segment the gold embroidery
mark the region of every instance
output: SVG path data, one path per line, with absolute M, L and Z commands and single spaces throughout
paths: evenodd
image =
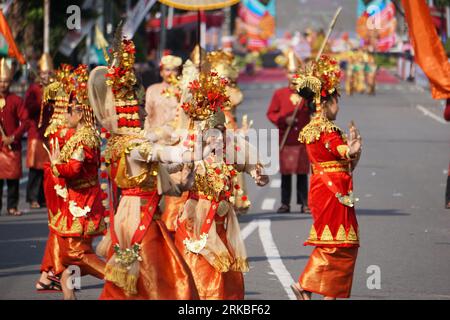
M 345 161 L 335 161 L 323 162 L 319 163 L 324 172 L 330 173 L 337 172 L 350 172 L 349 163 L 350 162 L 343 160 Z M 316 165 L 312 165 L 313 174 L 317 174 L 321 171 L 319 169 Z
M 339 154 L 340 154 L 342 158 L 346 159 L 350 159 L 349 151 L 350 151 L 348 146 L 346 145 L 339 145 L 338 147 L 337 145 L 337 150 Z
M 322 235 L 320 239 L 322 241 L 330 241 L 334 240 L 333 236 L 328 226 L 329 225 L 326 225 L 322 233 Z
M 339 241 L 345 241 L 346 239 L 346 234 L 344 226 L 341 224 L 339 228 L 338 232 L 336 236 L 336 240 Z
M 151 143 L 147 142 L 143 142 L 138 148 L 139 154 L 147 161 L 145 162 L 150 162 L 150 161 L 152 157 L 152 147 Z
M 75 134 L 68 140 L 62 149 L 59 158 L 59 162 L 67 162 L 71 159 L 74 152 L 78 149 L 80 145 L 86 146 L 92 149 L 99 148 L 101 141 L 99 136 L 96 130 L 88 126 L 84 126 L 79 130 L 77 130 Z
M 331 121 L 327 119 L 323 116 L 312 118 L 310 122 L 304 127 L 300 133 L 299 137 L 299 141 L 302 143 L 310 144 L 320 139 L 321 134 L 324 132 L 326 133 L 337 132 L 341 133 L 341 130 Z
M 317 235 L 316 229 L 315 229 L 314 225 L 312 225 L 310 230 L 309 239 L 307 240 L 318 240 Z
M 357 241 L 358 239 L 358 238 L 354 229 L 353 226 L 351 226 L 347 236 L 347 239 L 350 241 Z
M 76 160 L 80 162 L 83 162 L 85 158 L 85 155 L 84 150 L 82 146 L 79 146 L 73 153 L 71 159 Z

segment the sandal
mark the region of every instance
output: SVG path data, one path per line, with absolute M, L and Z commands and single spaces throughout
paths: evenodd
M 12 216 L 21 216 L 22 214 L 22 212 L 21 212 L 15 208 L 10 208 L 12 209 L 8 209 L 8 214 Z
M 42 282 L 38 281 L 37 284 L 38 286 L 39 284 L 40 288 L 36 288 L 36 291 L 39 292 L 57 292 L 62 291 L 62 289 L 60 285 L 53 282 L 52 282 L 49 284 L 45 284 Z
M 290 286 L 298 301 L 299 300 L 306 300 L 304 294 L 305 293 L 306 295 L 306 291 L 302 289 L 297 286 L 297 283 L 295 283 Z
M 34 201 L 30 204 L 30 208 L 33 209 L 39 209 L 41 208 L 40 204 L 36 201 Z

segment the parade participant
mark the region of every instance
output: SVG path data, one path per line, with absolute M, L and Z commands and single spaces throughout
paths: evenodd
M 182 128 L 183 126 L 179 113 L 183 111 L 179 108 L 180 94 L 180 90 L 178 86 L 180 71 L 182 63 L 181 58 L 171 55 L 167 55 L 161 58 L 160 69 L 160 74 L 163 80 L 161 83 L 154 84 L 147 89 L 146 94 L 145 110 L 147 114 L 144 128 L 146 132 L 154 131 L 159 136 L 164 136 L 164 131 L 170 133 Z M 164 196 L 164 209 L 161 217 L 167 228 L 171 233 L 175 233 L 175 226 L 177 217 L 184 203 L 187 199 L 187 192 L 180 197 L 168 196 Z
M 300 62 L 291 48 L 285 54 L 276 60 L 285 68 L 289 82 L 289 86 L 276 90 L 273 95 L 267 114 L 268 119 L 279 129 L 280 147 L 281 198 L 281 205 L 276 213 L 286 213 L 290 212 L 290 208 L 292 185 L 292 175 L 297 174 L 297 180 L 296 191 L 297 193 L 297 204 L 301 205 L 301 213 L 309 213 L 308 201 L 307 197 L 308 193 L 308 182 L 309 164 L 305 146 L 297 141 L 299 133 L 310 120 L 310 114 L 309 110 L 298 94 L 293 85 L 294 75 L 300 65 Z M 285 133 L 289 126 L 292 126 L 283 148 L 281 145 Z M 295 118 L 293 114 L 297 105 L 299 109 Z
M 376 93 L 376 80 L 377 66 L 374 55 L 372 54 L 367 50 L 366 49 L 365 56 L 365 67 L 364 67 L 366 82 L 366 90 L 367 94 L 371 95 L 375 95 Z
M 341 71 L 336 61 L 324 55 L 298 75 L 295 82 L 301 96 L 307 100 L 314 113 L 310 123 L 304 127 L 300 134 L 299 139 L 301 143 L 306 143 L 307 152 L 312 165 L 313 172 L 310 189 L 309 198 L 313 219 L 313 225 L 305 245 L 316 246 L 298 282 L 290 286 L 299 300 L 309 300 L 312 293 L 323 295 L 325 299 L 348 298 L 350 295 L 359 242 L 359 231 L 355 213 L 354 204 L 357 200 L 353 193 L 352 172 L 359 160 L 361 149 L 361 138 L 356 128 L 352 123 L 348 142 L 341 130 L 334 123 L 339 109 L 338 102 Z
M 9 215 L 18 216 L 22 214 L 18 209 L 19 195 L 19 180 L 22 174 L 21 140 L 28 127 L 28 113 L 21 98 L 9 91 L 13 74 L 5 59 L 4 57 L 0 61 L 0 130 L 1 135 L 0 156 L 0 213 L 2 208 L 3 190 L 4 180 L 6 180 L 8 188 L 7 199 L 7 211 Z
M 106 232 L 104 217 L 105 210 L 102 201 L 102 194 L 99 183 L 98 172 L 100 164 L 100 138 L 95 128 L 93 113 L 88 101 L 87 84 L 88 75 L 87 66 L 81 65 L 74 70 L 73 85 L 66 111 L 67 127 L 76 130 L 62 148 L 54 147 L 50 157 L 52 173 L 55 177 L 64 179 L 66 188 L 57 194 L 63 197 L 65 201 L 61 203 L 59 210 L 50 217 L 50 227 L 58 236 L 59 256 L 64 269 L 54 271 L 55 275 L 61 275 L 61 285 L 65 299 L 75 299 L 74 289 L 68 286 L 68 280 L 71 275 L 70 266 L 79 266 L 82 275 L 89 274 L 103 280 L 105 264 L 94 252 L 92 245 L 93 238 Z
M 226 93 L 229 98 L 229 103 L 224 107 L 223 111 L 226 121 L 225 127 L 229 130 L 233 130 L 237 133 L 242 133 L 244 136 L 249 128 L 248 123 L 244 115 L 242 126 L 240 129 L 236 120 L 236 108 L 242 103 L 244 96 L 237 84 L 237 79 L 239 75 L 239 70 L 234 56 L 231 52 L 221 51 L 214 51 L 207 54 L 207 60 L 212 71 L 217 72 L 219 76 L 227 80 Z M 242 196 L 237 196 L 237 190 L 234 192 L 236 201 L 234 207 L 238 214 L 245 214 L 249 209 L 250 205 L 249 201 L 242 201 Z M 241 192 L 243 196 L 247 196 L 247 189 L 245 183 L 245 178 L 242 173 L 238 173 L 236 177 L 241 188 Z
M 24 96 L 24 103 L 29 115 L 28 143 L 27 152 L 27 159 L 26 164 L 29 169 L 26 199 L 29 204 L 31 209 L 35 209 L 39 208 L 45 203 L 45 199 L 43 189 L 43 171 L 44 163 L 49 161 L 48 156 L 43 147 L 44 135 L 44 131 L 48 124 L 50 116 L 47 108 L 43 108 L 44 111 L 40 120 L 43 90 L 43 87 L 49 84 L 50 78 L 53 71 L 53 64 L 49 53 L 44 53 L 39 61 L 39 78 L 37 82 L 32 82 Z M 41 126 L 38 125 L 41 119 Z
M 89 81 L 90 100 L 93 105 L 97 119 L 112 135 L 108 140 L 105 158 L 111 180 L 122 191 L 117 210 L 110 206 L 110 226 L 109 231 L 97 248 L 97 252 L 107 258 L 105 273 L 105 284 L 99 299 L 121 299 L 140 300 L 144 299 L 181 300 L 198 299 L 198 295 L 191 272 L 176 248 L 167 229 L 161 220 L 158 206 L 161 194 L 165 192 L 179 193 L 169 180 L 168 173 L 159 162 L 172 162 L 190 159 L 191 155 L 186 147 L 166 146 L 153 143 L 142 134 L 144 109 L 140 107 L 136 95 L 136 78 L 133 71 L 134 61 L 134 42 L 123 39 L 113 51 L 113 59 L 110 67 L 98 67 L 92 71 Z
M 252 165 L 248 160 L 249 148 L 242 148 L 240 152 L 246 152 L 243 164 L 237 164 L 236 160 L 229 163 L 225 160 L 236 159 L 229 152 L 239 149 L 227 148 L 225 152 L 221 152 L 228 142 L 224 146 L 225 117 L 221 109 L 228 101 L 226 94 L 226 81 L 213 72 L 202 69 L 199 78 L 193 77 L 191 84 L 183 95 L 187 99 L 182 99 L 182 107 L 191 118 L 191 127 L 199 135 L 207 133 L 209 129 L 219 130 L 219 136 L 210 138 L 218 140 L 214 144 L 218 146 L 210 155 L 203 160 L 195 162 L 193 170 L 193 185 L 189 193 L 189 197 L 179 218 L 175 239 L 176 245 L 191 269 L 201 299 L 235 300 L 244 298 L 244 285 L 243 272 L 249 271 L 245 246 L 241 236 L 239 225 L 233 206 L 235 199 L 232 191 L 240 189 L 236 179 L 237 172 L 245 172 L 250 173 L 258 185 L 262 186 L 268 183 L 268 177 L 262 174 L 262 166 L 256 163 Z M 197 141 L 197 137 L 192 134 L 191 141 Z
M 55 80 L 44 88 L 41 110 L 40 123 L 42 127 L 43 113 L 52 114 L 44 133 L 44 137 L 51 152 L 56 148 L 63 148 L 67 140 L 74 134 L 74 128 L 68 128 L 65 115 L 68 105 L 71 87 L 70 79 L 74 76 L 72 73 L 73 67 L 64 63 L 55 73 Z M 45 250 L 41 265 L 40 277 L 36 285 L 36 289 L 41 292 L 51 290 L 61 290 L 61 286 L 59 277 L 55 276 L 55 270 L 64 270 L 59 254 L 58 235 L 50 228 Z M 51 219 L 65 204 L 65 195 L 67 191 L 65 180 L 54 176 L 51 168 L 50 161 L 44 164 L 44 174 L 43 181 L 45 198 L 47 201 L 48 219 L 50 225 Z

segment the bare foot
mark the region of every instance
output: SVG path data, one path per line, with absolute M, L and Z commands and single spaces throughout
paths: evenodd
M 69 287 L 69 280 L 71 275 L 70 271 L 66 269 L 62 274 L 61 279 L 61 285 L 63 293 L 64 299 L 65 300 L 76 300 L 76 298 L 73 287 Z
M 324 296 L 324 299 L 322 300 L 336 300 L 336 298 L 334 297 L 330 297 Z
M 297 300 L 311 300 L 311 292 L 307 291 L 306 291 L 302 288 L 301 287 L 298 282 L 291 285 L 291 289 L 292 289 L 297 298 Z

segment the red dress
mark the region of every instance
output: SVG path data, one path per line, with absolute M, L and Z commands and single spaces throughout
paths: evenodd
M 41 107 L 43 91 L 42 86 L 36 83 L 32 83 L 25 94 L 24 103 L 27 109 L 29 117 L 28 142 L 27 155 L 27 159 L 26 163 L 28 168 L 43 169 L 45 162 L 49 161 L 48 156 L 42 145 L 44 138 L 44 131 L 48 124 L 50 116 L 47 108 L 44 108 L 42 115 L 43 117 L 41 126 L 39 129 L 39 124 L 41 112 Z
M 59 257 L 63 266 L 78 265 L 81 269 L 82 275 L 90 274 L 103 280 L 105 263 L 95 255 L 92 245 L 92 238 L 103 234 L 107 231 L 104 219 L 105 210 L 102 204 L 100 184 L 98 178 L 98 171 L 100 164 L 100 141 L 96 131 L 86 125 L 76 131 L 67 141 L 61 151 L 59 163 L 52 166 L 52 172 L 54 176 L 65 180 L 66 191 L 60 189 L 60 194 L 64 200 L 58 202 L 59 206 L 58 211 L 49 215 L 49 226 L 58 237 Z M 55 270 L 56 275 L 64 270 Z
M 64 190 L 66 186 L 65 180 L 54 176 L 52 170 L 50 163 L 46 162 L 44 165 L 44 194 L 47 201 L 48 217 L 49 224 L 51 220 L 51 217 L 57 213 L 59 209 L 64 205 L 65 201 L 56 191 L 55 187 L 59 190 Z M 59 255 L 58 236 L 50 229 L 49 235 L 41 265 L 41 272 L 48 272 L 52 270 L 62 270 L 63 268 Z M 74 134 L 75 130 L 61 127 L 56 131 L 48 136 L 49 141 L 58 140 L 60 148 L 62 148 L 68 139 Z M 52 144 L 48 145 L 53 153 Z
M 301 103 L 295 119 L 287 138 L 284 148 L 280 152 L 280 171 L 282 175 L 297 174 L 309 174 L 309 163 L 304 144 L 298 144 L 298 138 L 299 134 L 303 127 L 309 123 L 310 119 L 309 111 L 305 103 Z M 286 118 L 293 115 L 296 105 L 300 100 L 300 96 L 293 90 L 288 87 L 275 90 L 271 103 L 267 112 L 268 119 L 279 129 L 279 142 L 281 147 L 282 140 L 288 127 L 286 122 Z
M 0 123 L 6 136 L 14 135 L 14 140 L 11 146 L 12 151 L 7 147 L 3 145 L 1 134 L 0 137 L 0 179 L 20 179 L 22 172 L 21 149 L 22 151 L 21 139 L 28 127 L 28 113 L 25 107 L 24 107 L 22 99 L 13 93 L 7 93 L 5 100 L 6 103 L 4 107 L 0 109 Z
M 340 298 L 349 298 L 351 291 L 354 271 L 359 244 L 359 233 L 354 206 L 353 186 L 351 172 L 351 160 L 349 154 L 349 148 L 341 131 L 330 121 L 321 117 L 314 117 L 311 121 L 302 131 L 300 135 L 300 141 L 306 143 L 308 155 L 312 165 L 312 173 L 309 195 L 309 202 L 314 222 L 305 245 L 317 246 L 312 253 L 306 266 L 299 279 L 299 283 L 304 290 L 329 297 Z

